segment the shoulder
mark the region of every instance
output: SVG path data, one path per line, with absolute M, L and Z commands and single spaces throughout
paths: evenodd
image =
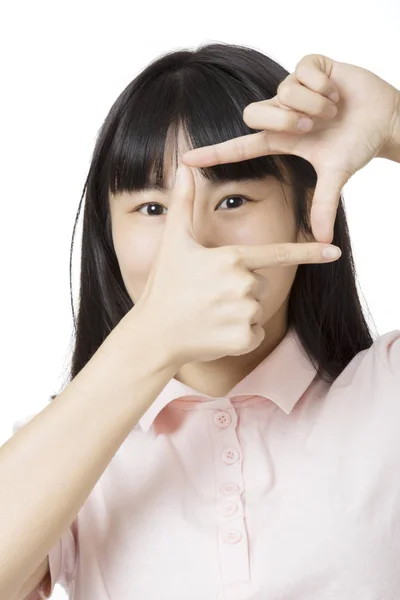
M 361 352 L 353 359 L 358 367 L 372 375 L 384 377 L 400 381 L 400 330 L 393 330 L 378 337 L 368 349 Z
M 349 363 L 334 383 L 343 383 L 360 377 L 364 380 L 373 377 L 392 379 L 400 381 L 400 330 L 394 330 L 381 335 L 374 340 L 370 347 L 357 353 Z
M 393 330 L 377 337 L 373 342 L 370 347 L 357 353 L 331 386 L 329 390 L 329 396 L 334 400 L 333 404 L 338 407 L 339 398 L 343 399 L 344 404 L 342 407 L 347 417 L 360 425 L 364 419 L 377 423 L 381 419 L 387 422 L 387 416 L 400 415 L 400 330 Z M 391 419 L 396 423 L 396 430 L 398 435 L 398 418 Z
M 377 367 L 381 367 L 391 375 L 400 380 L 400 330 L 393 330 L 379 337 L 374 343 L 372 347 L 373 349 L 373 355 L 378 361 Z
M 377 337 L 369 347 L 357 353 L 331 385 L 328 386 L 330 396 L 336 397 L 341 396 L 347 398 L 346 402 L 350 401 L 353 408 L 364 411 L 368 407 L 375 406 L 378 411 L 393 404 L 393 410 L 400 410 L 400 330 L 393 330 Z

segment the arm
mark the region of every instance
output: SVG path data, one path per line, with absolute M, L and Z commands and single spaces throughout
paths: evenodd
M 0 479 L 1 483 L 0 506 L 0 598 L 9 600 L 19 597 L 24 584 L 43 563 L 49 551 L 69 526 L 125 438 L 177 370 L 169 359 L 167 341 L 163 339 L 160 331 L 153 331 L 150 324 L 145 324 L 139 308 L 135 307 L 118 324 L 86 365 L 57 398 L 10 438 L 0 449 Z

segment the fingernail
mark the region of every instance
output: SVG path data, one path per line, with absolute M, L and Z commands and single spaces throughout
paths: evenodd
M 310 118 L 306 117 L 301 117 L 299 120 L 298 124 L 298 128 L 303 131 L 305 131 L 309 130 L 313 126 L 313 122 Z
M 337 258 L 341 255 L 341 251 L 338 247 L 332 246 L 323 249 L 322 254 L 323 257 L 329 259 Z

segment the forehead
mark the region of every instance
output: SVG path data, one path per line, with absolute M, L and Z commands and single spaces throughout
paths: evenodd
M 184 153 L 192 149 L 193 145 L 183 124 L 179 123 L 171 123 L 167 131 L 163 152 L 160 164 L 155 156 L 148 166 L 147 176 L 137 189 L 130 191 L 125 190 L 110 195 L 110 201 L 112 196 L 121 197 L 119 196 L 140 197 L 145 196 L 149 193 L 169 194 L 175 185 L 176 171 Z M 248 173 L 241 176 L 233 175 L 232 179 L 226 176 L 210 178 L 204 175 L 203 168 L 189 167 L 195 182 L 196 189 L 207 194 L 216 188 L 222 188 L 221 192 L 225 192 L 225 187 L 233 191 L 233 186 L 250 186 L 248 193 L 260 194 L 264 192 L 266 182 L 270 194 L 273 189 L 275 183 L 275 176 L 270 173 L 260 173 L 256 175 Z

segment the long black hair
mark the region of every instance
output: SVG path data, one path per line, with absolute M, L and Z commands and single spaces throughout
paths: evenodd
M 70 260 L 70 282 L 74 235 L 82 201 L 86 193 L 83 221 L 79 301 L 78 313 L 75 319 L 71 285 L 71 299 L 74 327 L 74 340 L 68 383 L 80 372 L 112 330 L 133 305 L 122 278 L 112 239 L 109 203 L 110 193 L 140 190 L 149 183 L 164 185 L 164 151 L 171 132 L 182 126 L 191 148 L 213 144 L 255 132 L 243 122 L 243 110 L 249 103 L 275 97 L 278 85 L 290 74 L 283 67 L 260 51 L 247 47 L 222 43 L 212 43 L 193 50 L 182 49 L 164 55 L 150 63 L 123 91 L 112 106 L 98 134 L 89 170 L 76 216 L 72 237 Z M 335 221 L 333 243 L 342 249 L 341 259 L 325 264 L 299 264 L 290 293 L 288 308 L 288 324 L 294 328 L 310 359 L 325 380 L 332 383 L 357 353 L 372 346 L 373 339 L 362 310 L 356 284 L 356 276 L 342 196 Z M 259 157 L 246 161 L 201 168 L 201 175 L 215 183 L 248 178 L 263 178 L 272 174 L 280 183 L 290 183 L 294 196 L 297 227 L 313 240 L 309 219 L 309 195 L 315 187 L 317 178 L 314 168 L 308 161 L 293 155 Z

